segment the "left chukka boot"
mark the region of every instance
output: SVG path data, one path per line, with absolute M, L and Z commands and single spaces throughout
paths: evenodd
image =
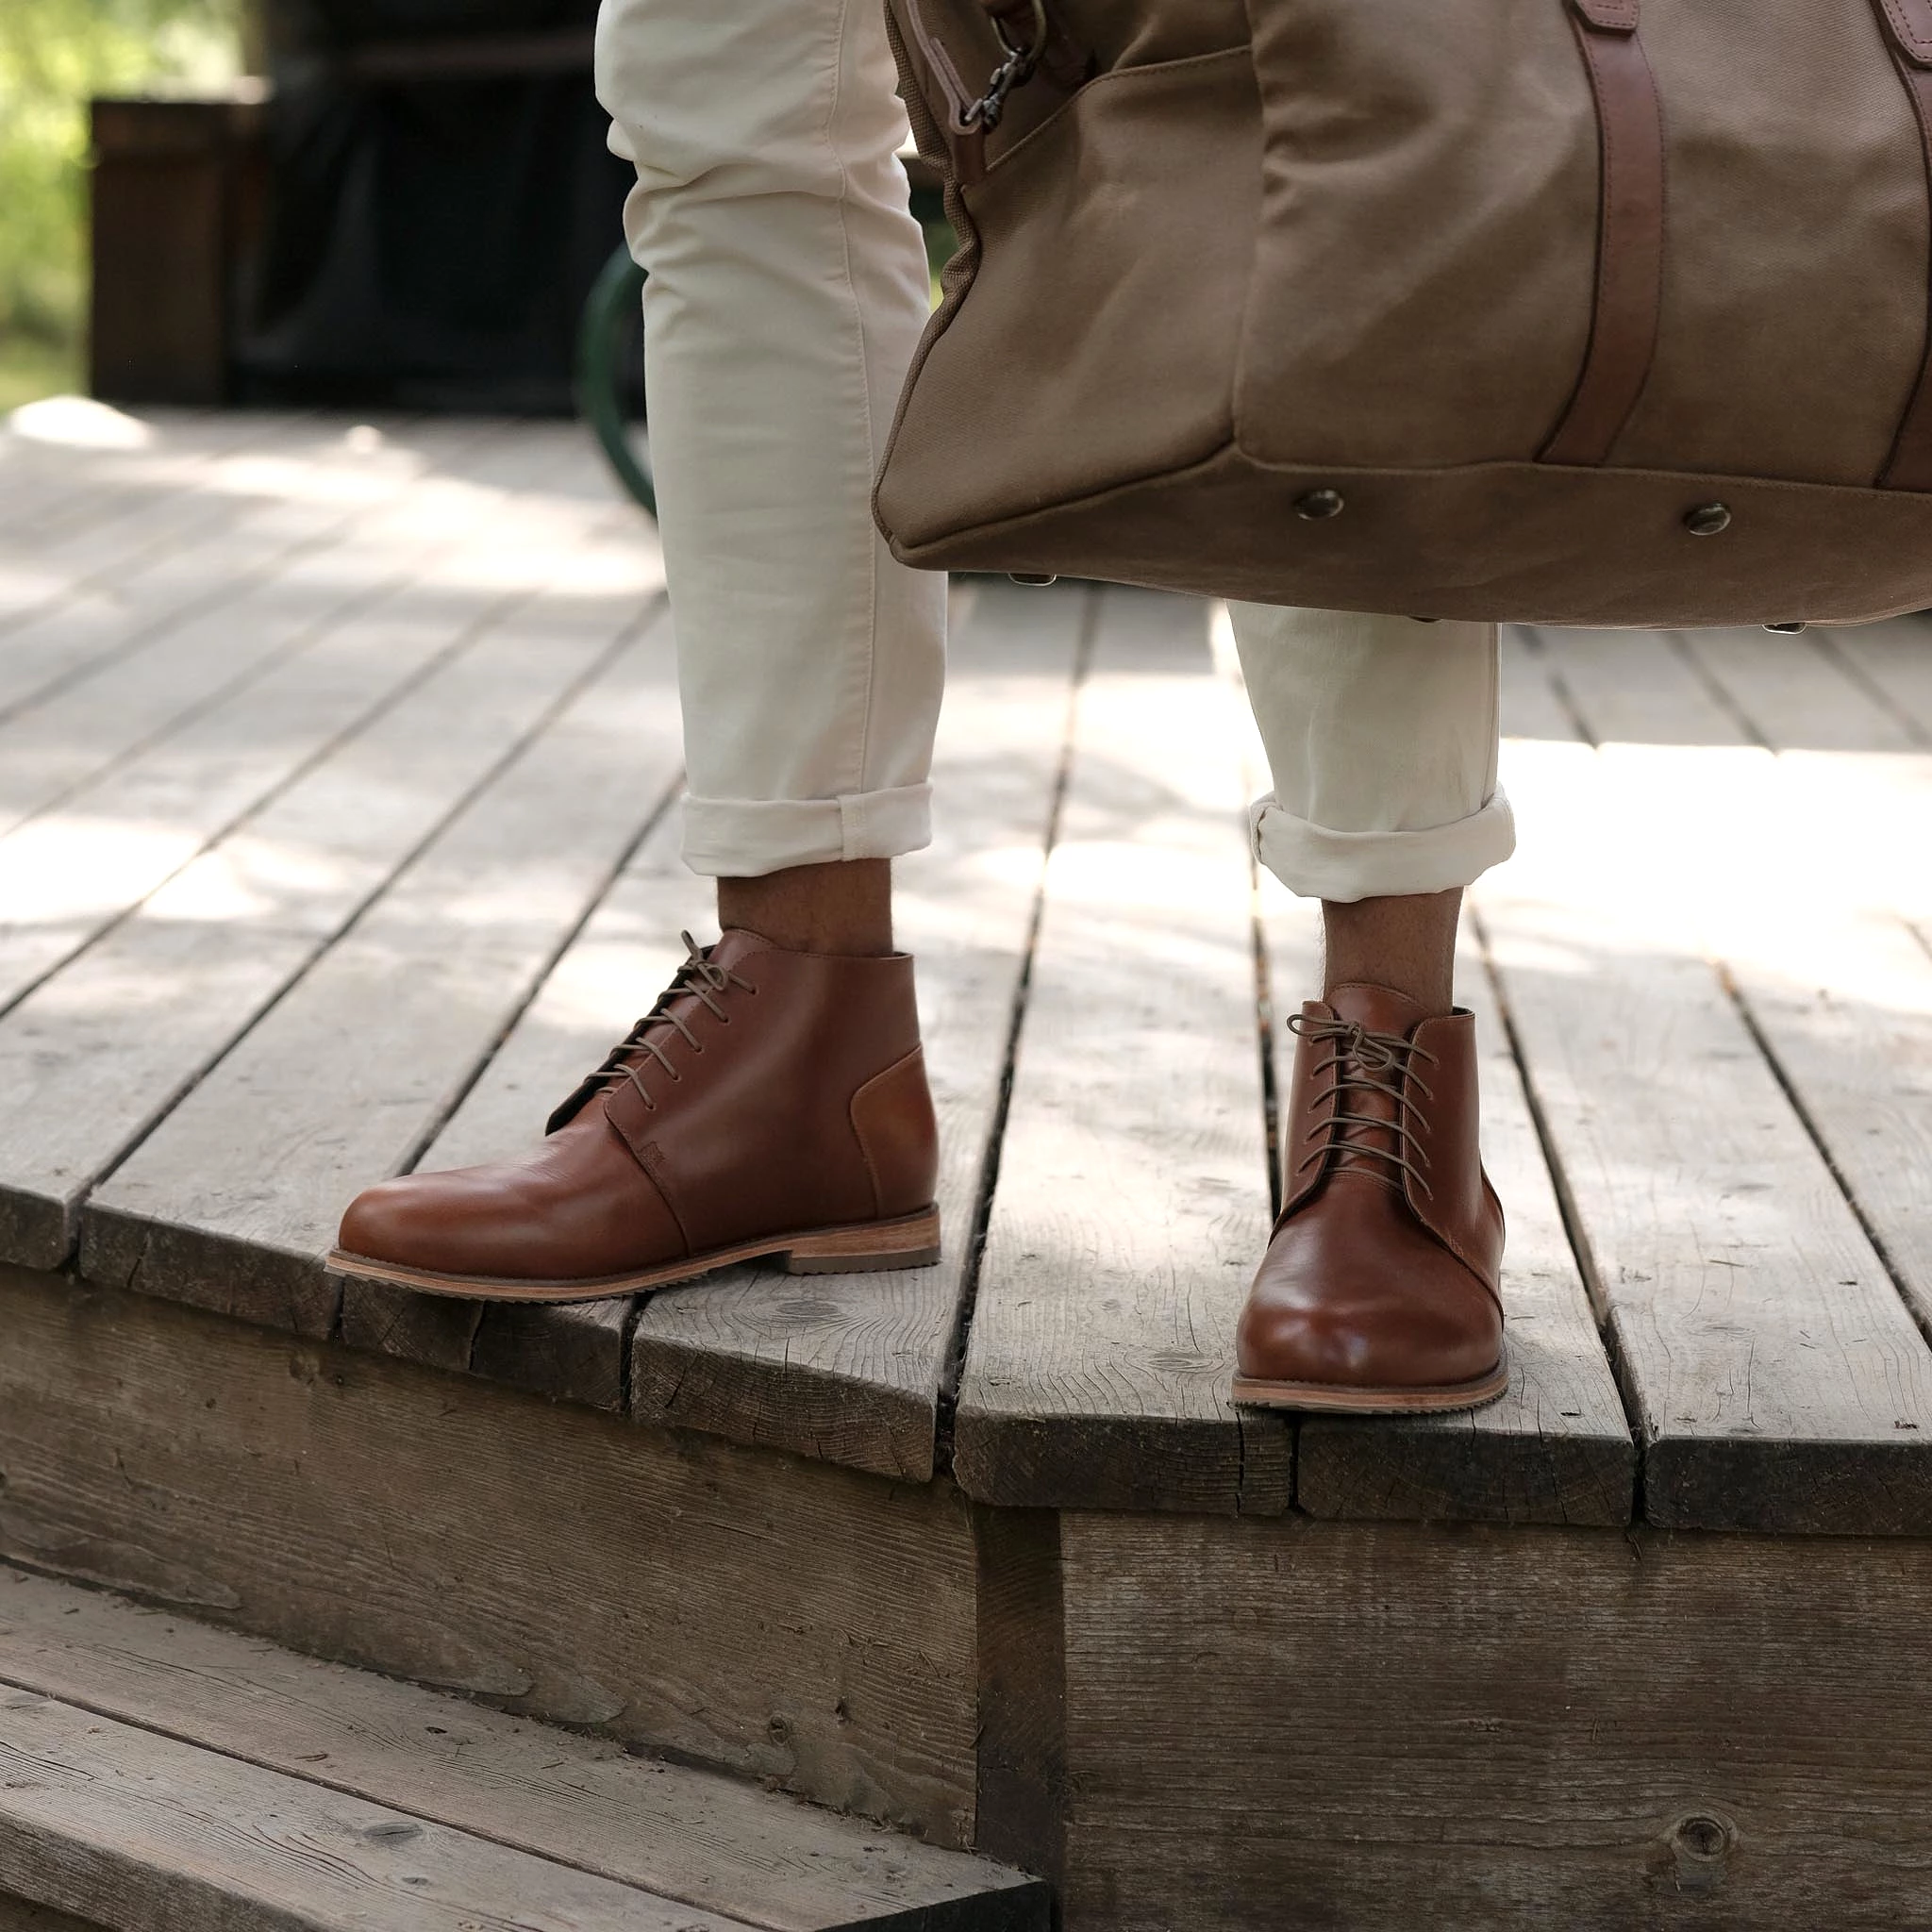
M 340 1274 L 441 1294 L 512 1301 L 569 1301 L 628 1293 L 687 1279 L 729 1263 L 773 1256 L 795 1273 L 926 1266 L 939 1258 L 936 1129 L 919 1035 L 910 957 L 839 958 L 785 949 L 736 928 L 705 951 L 695 947 L 654 1008 L 549 1121 L 547 1138 L 523 1160 L 394 1178 L 366 1190 L 348 1208 L 329 1266 Z

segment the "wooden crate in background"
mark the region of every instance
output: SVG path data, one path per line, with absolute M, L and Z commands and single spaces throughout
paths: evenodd
M 98 99 L 92 103 L 92 288 L 90 334 L 90 389 L 97 396 L 119 402 L 215 405 L 229 398 L 233 332 L 243 275 L 259 230 L 265 175 L 262 99 L 246 82 L 225 99 Z

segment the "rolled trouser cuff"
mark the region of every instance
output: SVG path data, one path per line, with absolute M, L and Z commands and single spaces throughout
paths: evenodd
M 1289 890 L 1301 896 L 1348 904 L 1367 898 L 1435 893 L 1469 886 L 1487 870 L 1509 858 L 1516 844 L 1513 812 L 1500 786 L 1477 812 L 1454 822 L 1421 829 L 1340 832 L 1309 823 L 1285 810 L 1271 792 L 1251 808 L 1250 827 L 1255 855 Z
M 931 785 L 924 784 L 816 800 L 750 800 L 687 798 L 684 805 L 683 857 L 692 871 L 708 876 L 751 877 L 806 864 L 898 857 L 929 844 L 931 838 Z

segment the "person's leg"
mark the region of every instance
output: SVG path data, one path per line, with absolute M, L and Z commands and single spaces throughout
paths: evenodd
M 1513 848 L 1513 821 L 1497 783 L 1497 661 L 1495 626 L 1236 605 L 1233 629 L 1274 785 L 1252 814 L 1257 855 L 1295 892 L 1323 900 L 1324 953 L 1323 991 L 1291 1023 L 1299 1037 L 1294 1078 L 1281 1113 L 1284 1207 L 1243 1315 L 1238 1347 L 1237 1398 L 1283 1406 L 1375 1411 L 1460 1407 L 1494 1398 L 1505 1387 L 1498 1280 L 1503 1219 L 1479 1166 L 1474 1042 L 1470 1017 L 1452 1007 L 1456 937 L 1462 889 Z
M 645 269 L 645 358 L 659 519 L 677 636 L 689 779 L 684 853 L 694 869 L 725 881 L 772 880 L 721 888 L 721 924 L 765 931 L 784 921 L 843 951 L 889 950 L 875 864 L 860 881 L 837 869 L 913 850 L 928 840 L 930 754 L 942 678 L 945 579 L 894 563 L 874 525 L 869 499 L 903 379 L 928 312 L 928 268 L 896 152 L 907 132 L 880 8 L 874 0 L 605 0 L 597 30 L 599 95 L 613 115 L 612 146 L 638 168 L 625 220 L 632 250 Z
M 1324 997 L 1342 985 L 1374 982 L 1400 991 L 1432 1013 L 1446 1013 L 1453 1005 L 1454 962 L 1461 898 L 1459 888 L 1427 894 L 1371 897 L 1350 902 L 1324 901 Z
M 790 949 L 851 956 L 880 956 L 893 951 L 891 860 L 859 858 L 783 868 L 761 875 L 719 878 L 717 891 L 720 927 L 755 931 Z
M 890 859 L 928 839 L 928 769 L 942 677 L 945 580 L 892 562 L 869 514 L 873 475 L 927 308 L 927 265 L 896 154 L 906 127 L 876 0 L 606 0 L 597 29 L 599 94 L 613 115 L 612 145 L 639 170 L 625 227 L 647 278 L 646 354 L 652 443 L 687 729 L 686 859 L 718 880 L 722 940 L 691 957 L 647 1016 L 551 1118 L 547 1138 L 528 1158 L 450 1174 L 408 1175 L 365 1191 L 346 1212 L 334 1262 L 342 1273 L 443 1292 L 523 1300 L 630 1292 L 756 1255 L 782 1255 L 794 1269 L 912 1266 L 937 1257 L 936 1136 L 920 1048 L 910 960 L 891 951 Z

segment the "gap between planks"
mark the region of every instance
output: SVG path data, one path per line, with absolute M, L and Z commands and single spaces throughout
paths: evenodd
M 420 588 L 290 664 L 271 711 L 267 758 L 235 800 L 206 812 L 210 745 L 158 754 L 163 774 L 213 826 L 189 829 L 182 849 L 146 855 L 119 883 L 125 905 L 102 892 L 58 969 L 43 969 L 32 952 L 11 963 L 21 974 L 0 1024 L 0 1068 L 9 1088 L 31 1097 L 32 1131 L 0 1132 L 0 1245 L 9 1259 L 57 1266 L 72 1245 L 80 1201 L 194 1084 L 212 1062 L 423 842 L 514 744 L 518 686 L 544 704 L 579 646 L 557 650 L 542 634 L 543 602 L 518 617 L 523 593 L 494 585 L 488 547 L 503 534 L 478 530 L 482 553 L 459 546 Z M 257 742 L 265 722 L 257 704 L 243 700 L 231 720 L 237 753 Z M 610 571 L 593 548 L 570 559 L 591 587 Z M 485 568 L 484 584 L 466 589 L 466 557 Z
M 1923 1530 L 1932 1514 L 1932 1387 L 1926 1347 L 1899 1293 L 1924 1306 L 1928 1189 L 1924 1098 L 1932 1088 L 1932 962 L 1903 923 L 1923 874 L 1902 859 L 1932 831 L 1925 759 L 1864 682 L 1844 677 L 1838 650 L 1757 633 L 1655 637 L 1569 632 L 1537 640 L 1602 749 L 1556 742 L 1511 747 L 1510 786 L 1524 802 L 1524 859 L 1484 881 L 1474 895 L 1596 1267 L 1614 1347 L 1645 1450 L 1645 1513 L 1662 1524 L 1846 1533 Z M 1894 828 L 1896 844 L 1861 836 L 1874 823 Z
M 338 1298 L 321 1259 L 342 1207 L 357 1186 L 396 1170 L 470 1075 L 480 1045 L 495 1037 L 592 892 L 608 878 L 675 769 L 668 626 L 660 621 L 641 638 L 626 591 L 590 608 L 572 639 L 555 615 L 531 641 L 557 668 L 549 692 L 531 691 L 537 711 L 412 856 L 95 1192 L 82 1221 L 82 1268 L 89 1274 L 319 1337 L 333 1330 Z M 237 1173 L 256 1174 L 254 1188 L 234 1187 Z
M 768 1932 L 805 1932 L 911 1911 L 926 1911 L 933 1932 L 974 1924 L 959 1903 L 979 1890 L 1039 1894 L 990 1861 L 934 1848 L 720 1774 L 640 1757 L 615 1743 L 540 1724 L 425 1689 L 304 1657 L 242 1635 L 0 1567 L 0 1682 L 188 1744 L 706 1911 L 721 1910 Z

